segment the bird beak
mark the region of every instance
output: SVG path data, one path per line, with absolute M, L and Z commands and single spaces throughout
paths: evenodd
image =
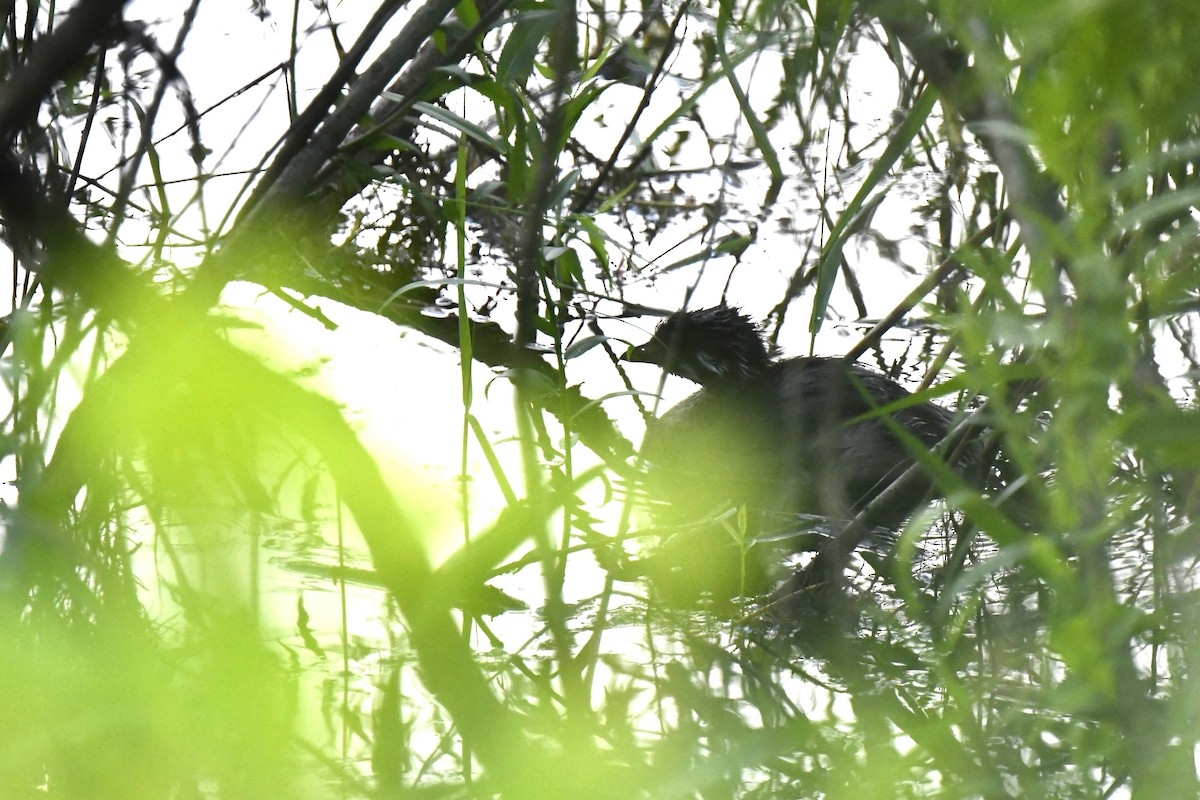
M 661 366 L 664 362 L 666 355 L 665 346 L 657 339 L 653 338 L 641 346 L 631 346 L 622 357 L 623 361 L 655 364 Z

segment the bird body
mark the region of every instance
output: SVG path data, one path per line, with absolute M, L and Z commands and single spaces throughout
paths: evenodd
M 703 386 L 650 425 L 641 450 L 650 470 L 652 494 L 681 508 L 681 516 L 693 516 L 698 506 L 732 502 L 769 510 L 846 518 L 861 511 L 915 462 L 914 441 L 929 450 L 937 447 L 951 429 L 952 413 L 929 402 L 914 401 L 912 394 L 887 376 L 837 358 L 803 357 L 776 359 L 752 321 L 731 306 L 675 313 L 659 325 L 651 342 L 630 351 L 629 360 L 651 362 Z M 897 529 L 927 493 L 930 484 L 918 482 L 880 508 L 874 524 Z
M 939 406 L 918 399 L 888 376 L 838 358 L 812 357 L 777 358 L 753 321 L 731 306 L 676 312 L 659 324 L 651 341 L 630 350 L 625 359 L 653 363 L 702 387 L 650 424 L 642 445 L 647 492 L 653 501 L 654 518 L 661 524 L 686 526 L 702 521 L 724 506 L 735 505 L 749 510 L 754 533 L 763 533 L 762 519 L 770 517 L 773 529 L 802 517 L 852 518 L 870 508 L 865 524 L 897 531 L 935 486 L 929 478 L 892 484 L 916 462 L 916 450 L 937 448 L 951 429 L 952 414 Z M 710 532 L 697 542 L 694 531 L 666 560 L 676 571 L 678 559 L 708 561 L 709 570 L 684 569 L 685 578 L 702 584 L 732 580 L 726 551 L 714 542 L 730 537 Z

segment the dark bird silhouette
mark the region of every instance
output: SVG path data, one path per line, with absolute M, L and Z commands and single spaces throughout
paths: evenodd
M 777 359 L 758 327 L 736 308 L 724 306 L 674 313 L 658 325 L 652 340 L 627 352 L 626 360 L 652 363 L 703 387 L 650 424 L 641 449 L 646 468 L 645 484 L 658 523 L 685 524 L 705 519 L 725 505 L 748 508 L 754 534 L 769 533 L 804 515 L 846 520 L 868 511 L 859 521 L 865 526 L 895 531 L 935 490 L 935 481 L 923 473 L 896 483 L 917 461 L 916 451 L 938 449 L 952 428 L 952 413 L 932 403 L 916 400 L 911 393 L 885 375 L 837 358 L 800 357 Z M 967 445 L 955 457 L 955 468 L 963 473 L 978 456 L 978 447 Z M 677 549 L 704 551 L 709 545 L 692 542 Z M 699 582 L 720 579 L 700 573 Z

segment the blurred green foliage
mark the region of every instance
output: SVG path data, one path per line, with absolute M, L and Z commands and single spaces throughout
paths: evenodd
M 262 153 L 212 120 L 223 102 L 196 108 L 186 51 L 231 58 L 191 28 L 212 6 L 165 7 L 155 22 L 111 0 L 68 7 L 1 8 L 0 215 L 12 261 L 12 312 L 5 320 L 4 533 L 0 575 L 0 796 L 26 798 L 455 797 L 574 798 L 1195 797 L 1197 491 L 1200 433 L 1195 413 L 1200 107 L 1195 91 L 1200 18 L 1189 3 L 1080 3 L 872 0 L 570 5 L 558 2 L 377 3 L 374 9 L 296 6 L 280 74 L 279 146 Z M 835 604 L 795 601 L 781 618 L 776 595 L 706 599 L 703 584 L 677 609 L 640 579 L 664 531 L 645 526 L 627 418 L 649 415 L 651 390 L 617 358 L 640 333 L 621 318 L 715 291 L 762 300 L 772 337 L 799 323 L 814 347 L 841 347 L 906 380 L 920 367 L 932 395 L 960 404 L 1007 466 L 987 493 L 944 477 L 946 501 L 913 518 L 893 546 L 854 556 Z M 240 340 L 221 293 L 234 281 L 251 282 L 327 329 L 331 300 L 442 342 L 462 354 L 461 427 L 440 436 L 460 456 L 461 547 L 432 564 L 411 491 L 381 467 L 342 408 Z M 480 421 L 489 378 L 514 384 L 517 433 L 495 433 Z M 482 519 L 473 501 L 481 483 L 494 483 L 506 507 Z M 435 391 L 411 367 L 378 360 L 414 394 Z M 724 509 L 718 524 L 748 548 L 744 510 Z M 222 159 L 255 167 L 231 200 Z M 700 547 L 696 573 L 734 574 Z M 230 102 L 276 73 L 231 88 Z M 324 88 L 301 91 L 311 67 Z

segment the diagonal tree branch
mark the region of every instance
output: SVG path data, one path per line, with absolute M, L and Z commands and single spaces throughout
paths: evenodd
M 944 98 L 991 155 L 1004 178 L 1007 189 L 1012 198 L 1011 213 L 1020 227 L 1022 239 L 1033 256 L 1055 266 L 1055 274 L 1067 271 L 1068 267 L 1048 231 L 1066 218 L 1066 211 L 1059 198 L 1059 187 L 1040 167 L 1029 148 L 1016 134 L 1019 127 L 1012 110 L 1012 99 L 1006 91 L 986 80 L 978 69 L 969 65 L 967 52 L 938 29 L 921 4 L 913 0 L 867 0 L 863 9 L 875 16 L 880 25 L 904 45 L 918 67 L 941 92 Z M 1049 281 L 1042 289 L 1056 304 L 1064 301 L 1057 281 Z
M 109 31 L 125 5 L 127 0 L 89 0 L 76 4 L 53 32 L 39 40 L 23 65 L 0 85 L 0 146 L 9 147 L 12 139 L 21 128 L 32 123 L 42 102 L 52 91 L 55 85 L 69 71 L 82 61 L 94 45 Z
M 434 32 L 453 11 L 457 0 L 428 0 L 416 12 L 383 53 L 360 75 L 353 81 L 345 98 L 334 111 L 326 116 L 311 137 L 293 157 L 282 159 L 277 179 L 267 187 L 260 201 L 269 207 L 278 201 L 286 207 L 293 207 L 298 199 L 307 197 L 312 187 L 314 176 L 331 161 L 351 130 L 367 115 L 373 104 L 396 74 L 418 54 Z M 244 225 L 255 214 L 252 208 L 250 218 L 243 220 Z
M 312 444 L 324 457 L 344 501 L 356 518 L 377 568 L 406 618 L 430 690 L 449 711 L 490 771 L 510 785 L 517 780 L 514 764 L 529 762 L 512 758 L 512 749 L 528 746 L 517 720 L 493 695 L 449 611 L 450 598 L 436 588 L 428 558 L 374 463 L 332 402 L 309 393 L 216 337 L 203 320 L 159 296 L 150 284 L 135 277 L 116 256 L 87 240 L 62 212 L 37 195 L 32 182 L 7 159 L 0 159 L 0 209 L 11 232 L 43 241 L 47 253 L 40 274 L 46 284 L 79 295 L 100 312 L 123 319 L 135 333 L 129 349 L 90 388 L 65 427 L 54 457 L 40 480 L 23 485 L 18 513 L 33 534 L 10 538 L 3 554 L 10 577 L 31 552 L 47 552 L 72 502 L 109 453 L 133 446 L 134 420 L 114 425 L 131 408 L 145 407 L 146 397 L 170 396 L 163 388 L 183 379 L 192 387 L 217 387 L 221 396 L 242 399 L 258 409 L 267 409 Z

